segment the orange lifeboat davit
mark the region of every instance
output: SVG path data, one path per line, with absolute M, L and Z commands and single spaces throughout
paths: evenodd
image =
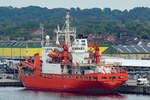
M 50 52 L 48 55 L 49 57 L 54 58 L 60 57 L 59 56 L 59 51 L 52 51 L 54 52 Z
M 59 50 L 55 50 L 49 53 L 48 56 L 51 58 L 58 59 L 60 61 L 64 60 L 64 64 L 68 64 L 68 57 L 69 59 L 68 52 L 68 46 L 66 45 L 57 45 L 58 47 L 63 48 L 63 51 L 61 53 Z

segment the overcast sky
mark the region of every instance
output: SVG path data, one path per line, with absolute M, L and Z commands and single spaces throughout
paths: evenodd
M 0 6 L 7 6 L 20 7 L 18 8 L 22 7 L 31 6 L 31 5 L 33 6 L 37 6 L 46 7 L 50 9 L 53 8 L 57 8 L 59 7 L 64 8 L 79 7 L 83 9 L 84 8 L 95 8 L 93 7 L 102 8 L 108 8 L 124 10 L 125 9 L 131 9 L 135 7 L 150 7 L 150 0 L 0 0 Z

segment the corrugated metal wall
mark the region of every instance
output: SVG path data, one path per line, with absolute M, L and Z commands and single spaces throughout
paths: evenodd
M 41 57 L 42 55 L 42 48 L 27 48 L 29 49 L 23 48 L 12 48 L 0 47 L 0 56 L 15 57 L 20 57 L 28 55 L 29 56 L 34 56 L 35 53 L 39 53 Z M 104 51 L 110 47 L 99 47 L 100 51 L 101 56 L 102 55 L 109 56 L 150 56 L 150 54 L 103 54 Z M 89 48 L 87 49 L 92 49 L 90 48 Z M 92 50 L 94 50 L 93 48 Z
M 23 48 L 0 48 L 0 56 L 4 56 L 13 57 L 26 56 L 26 55 L 30 56 L 34 56 L 35 53 L 39 53 L 41 57 L 42 55 L 42 48 L 27 48 L 29 49 Z M 27 51 L 28 51 L 28 52 L 27 53 Z
M 23 48 L 3 48 L 5 47 L 2 48 L 1 46 L 0 51 L 0 56 L 16 57 L 20 57 L 28 55 L 29 56 L 34 56 L 35 53 L 39 53 L 41 57 L 42 55 L 42 48 L 27 48 L 29 49 Z M 104 51 L 109 47 L 99 47 L 100 49 L 100 53 L 101 55 L 103 51 Z

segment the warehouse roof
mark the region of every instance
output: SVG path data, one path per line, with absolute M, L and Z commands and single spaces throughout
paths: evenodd
M 31 47 L 36 48 L 41 48 L 41 41 L 0 41 L 0 47 L 9 48 L 24 48 L 26 47 L 33 48 Z M 52 41 L 51 39 L 50 43 L 51 45 L 55 44 L 55 41 Z
M 39 41 L 33 41 L 35 42 L 31 41 L 0 41 L 0 47 L 6 47 L 10 48 L 9 47 L 11 48 L 15 47 L 13 48 L 18 47 L 19 48 L 28 46 L 29 47 L 41 47 L 41 42 Z
M 116 53 L 119 54 L 117 53 L 122 54 L 149 54 L 150 52 L 150 45 L 113 45 L 105 51 L 104 52 L 105 54 L 110 53 Z

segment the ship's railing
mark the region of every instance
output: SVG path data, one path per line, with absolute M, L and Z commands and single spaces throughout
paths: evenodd
M 117 73 L 126 73 L 126 71 L 124 69 L 120 68 L 116 68 Z
M 118 67 L 110 66 L 105 66 L 102 68 L 104 73 L 106 74 L 111 73 L 111 74 L 114 73 L 125 73 L 127 72 L 123 69 Z
M 101 63 L 100 65 L 94 64 L 88 64 L 84 63 L 86 64 L 77 64 L 80 66 L 112 66 L 116 64 L 107 64 Z
M 148 59 L 149 61 L 150 57 L 150 54 L 102 54 L 101 57 L 108 57 L 113 59 L 114 58 L 127 59 L 133 59 L 137 60 Z
M 47 74 L 44 73 L 40 75 L 45 78 L 48 78 L 53 79 L 51 78 L 59 79 L 63 79 L 61 78 L 68 79 L 72 79 L 85 80 L 97 80 L 98 78 L 98 77 L 93 75 L 93 76 L 82 75 L 72 74 L 49 74 L 45 73 Z

